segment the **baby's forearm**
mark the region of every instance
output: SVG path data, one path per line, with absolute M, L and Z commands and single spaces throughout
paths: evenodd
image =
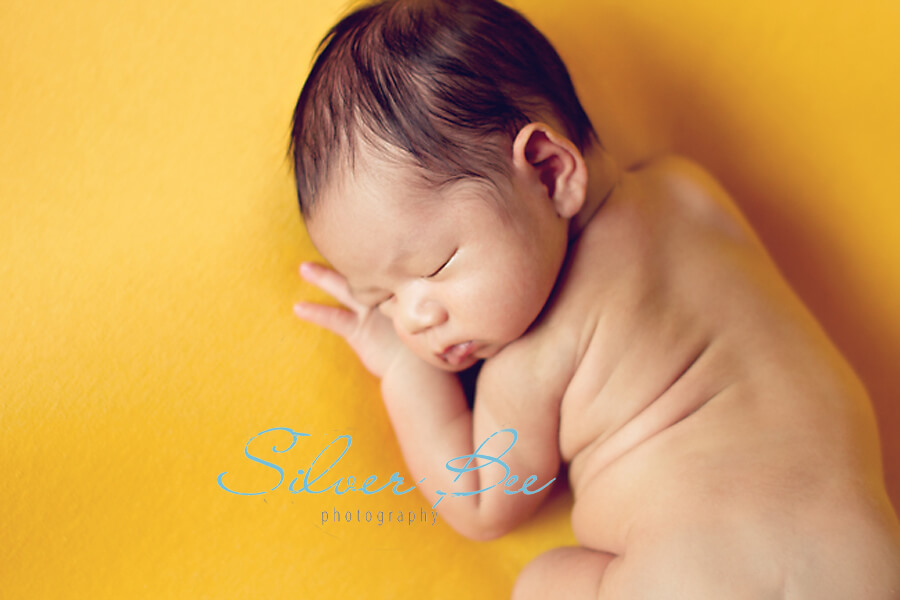
M 497 489 L 481 494 L 459 496 L 454 494 L 479 490 L 497 483 L 497 468 L 488 468 L 457 474 L 447 469 L 445 464 L 452 459 L 473 454 L 475 447 L 473 436 L 473 418 L 458 377 L 427 364 L 409 351 L 404 351 L 392 364 L 382 380 L 382 392 L 387 410 L 409 470 L 417 487 L 448 523 L 461 534 L 474 539 L 489 539 L 506 533 L 526 515 L 515 515 L 517 503 Z M 460 467 L 467 461 L 459 460 L 454 465 Z M 443 497 L 438 490 L 448 494 Z

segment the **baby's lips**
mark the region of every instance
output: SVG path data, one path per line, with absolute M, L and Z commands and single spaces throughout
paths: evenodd
M 474 342 L 470 340 L 465 342 L 448 347 L 440 356 L 444 361 L 453 366 L 457 366 L 463 362 L 472 352 L 474 347 Z

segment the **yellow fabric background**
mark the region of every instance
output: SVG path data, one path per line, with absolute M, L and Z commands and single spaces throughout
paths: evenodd
M 499 598 L 508 594 L 516 572 L 542 549 L 572 541 L 567 519 L 568 496 L 559 494 L 539 517 L 505 539 L 485 544 L 463 540 L 445 526 L 321 522 L 322 510 L 419 511 L 425 502 L 418 495 L 288 494 L 286 485 L 265 496 L 228 495 L 216 483 L 217 474 L 244 490 L 271 488 L 275 474 L 243 457 L 246 440 L 269 427 L 289 427 L 314 435 L 286 454 L 273 454 L 267 447 L 287 442 L 274 436 L 250 448 L 294 473 L 339 433 L 353 435 L 353 445 L 333 474 L 384 477 L 405 469 L 377 395 L 377 386 L 340 341 L 295 320 L 290 307 L 300 298 L 322 298 L 300 284 L 295 266 L 316 257 L 298 217 L 285 153 L 290 115 L 316 43 L 344 8 L 345 0 L 291 1 L 184 0 L 177 2 L 5 0 L 0 7 L 0 294 L 0 588 L 8 598 Z M 872 393 L 879 415 L 891 495 L 900 501 L 900 409 L 897 405 L 900 349 L 900 116 L 900 4 L 892 0 L 724 2 L 717 0 L 518 0 L 517 5 L 556 43 L 606 144 L 626 161 L 671 148 L 705 163 L 734 193 L 789 278 L 860 372 Z

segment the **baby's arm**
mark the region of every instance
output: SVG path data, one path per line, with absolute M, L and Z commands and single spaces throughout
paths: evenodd
M 525 489 L 535 491 L 554 478 L 560 463 L 557 441 L 557 411 L 548 408 L 552 403 L 541 397 L 542 389 L 529 378 L 537 372 L 528 365 L 528 344 L 512 344 L 485 364 L 478 381 L 474 412 L 469 410 L 457 375 L 432 367 L 399 342 L 389 320 L 378 311 L 359 303 L 350 294 L 345 279 L 334 271 L 318 266 L 306 265 L 301 271 L 305 279 L 338 299 L 347 309 L 303 303 L 295 309 L 299 317 L 334 331 L 348 341 L 369 371 L 381 378 L 383 399 L 409 470 L 418 489 L 452 527 L 465 536 L 476 539 L 490 539 L 505 534 L 532 513 L 548 492 L 549 486 L 537 493 L 504 493 L 520 490 L 531 475 L 536 476 Z M 480 456 L 500 457 L 514 479 L 508 487 L 498 483 L 508 474 L 499 463 L 473 471 L 474 460 L 465 473 L 455 473 L 444 466 L 454 458 L 472 455 L 485 439 L 502 429 L 516 429 L 518 438 L 510 450 L 513 434 L 500 432 L 478 450 Z M 449 466 L 463 468 L 467 459 L 454 460 Z M 491 487 L 483 493 L 461 495 Z
M 506 365 L 513 363 L 506 352 L 516 353 L 516 348 L 508 348 L 485 364 L 479 377 L 473 411 L 469 411 L 458 377 L 433 367 L 406 349 L 381 382 L 384 401 L 409 468 L 416 481 L 427 477 L 418 487 L 432 504 L 439 500 L 438 509 L 444 519 L 462 534 L 475 539 L 491 539 L 505 534 L 534 512 L 549 490 L 549 486 L 535 494 L 506 494 L 521 489 L 527 478 L 536 476 L 526 488 L 530 491 L 538 490 L 555 477 L 560 463 L 557 439 L 557 412 L 543 409 L 548 404 L 535 386 L 528 387 L 527 367 L 523 364 L 517 378 L 507 377 Z M 501 466 L 493 465 L 463 474 L 454 482 L 456 474 L 443 466 L 448 460 L 473 453 L 477 449 L 481 456 L 499 457 L 515 478 L 508 487 L 498 484 L 508 472 Z M 450 493 L 479 490 L 491 486 L 490 490 L 477 495 L 441 497 L 437 489 Z M 514 439 L 511 433 L 499 433 L 478 449 L 489 436 L 506 429 L 516 429 L 515 445 L 509 448 Z M 463 467 L 466 460 L 457 460 L 449 466 Z

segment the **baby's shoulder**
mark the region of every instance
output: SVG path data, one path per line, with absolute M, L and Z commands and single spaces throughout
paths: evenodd
M 749 227 L 731 195 L 717 177 L 693 159 L 682 155 L 671 153 L 652 157 L 628 168 L 627 172 L 643 180 L 649 201 L 660 201 L 665 200 L 669 207 L 687 217 L 693 217 L 700 223 L 737 234 L 746 233 Z
M 681 191 L 698 193 L 705 192 L 713 192 L 719 185 L 714 176 L 696 161 L 684 155 L 673 153 L 664 153 L 651 156 L 636 162 L 626 168 L 625 172 L 655 180 L 661 183 L 680 187 Z
M 556 405 L 568 386 L 592 333 L 591 311 L 580 310 L 590 303 L 577 301 L 584 295 L 578 282 L 567 276 L 568 267 L 564 267 L 557 285 L 539 317 L 524 334 L 507 345 L 494 356 L 485 361 L 479 377 L 479 386 L 494 389 L 504 388 L 507 395 L 527 402 L 531 400 L 533 408 L 542 402 L 550 402 L 544 406 Z
M 560 399 L 574 373 L 580 353 L 579 348 L 582 342 L 579 333 L 579 327 L 573 325 L 572 319 L 559 319 L 560 312 L 551 308 L 534 326 L 495 355 L 485 361 L 479 377 L 479 385 L 485 383 L 487 387 L 504 387 L 517 398 L 538 398 L 552 403 Z

